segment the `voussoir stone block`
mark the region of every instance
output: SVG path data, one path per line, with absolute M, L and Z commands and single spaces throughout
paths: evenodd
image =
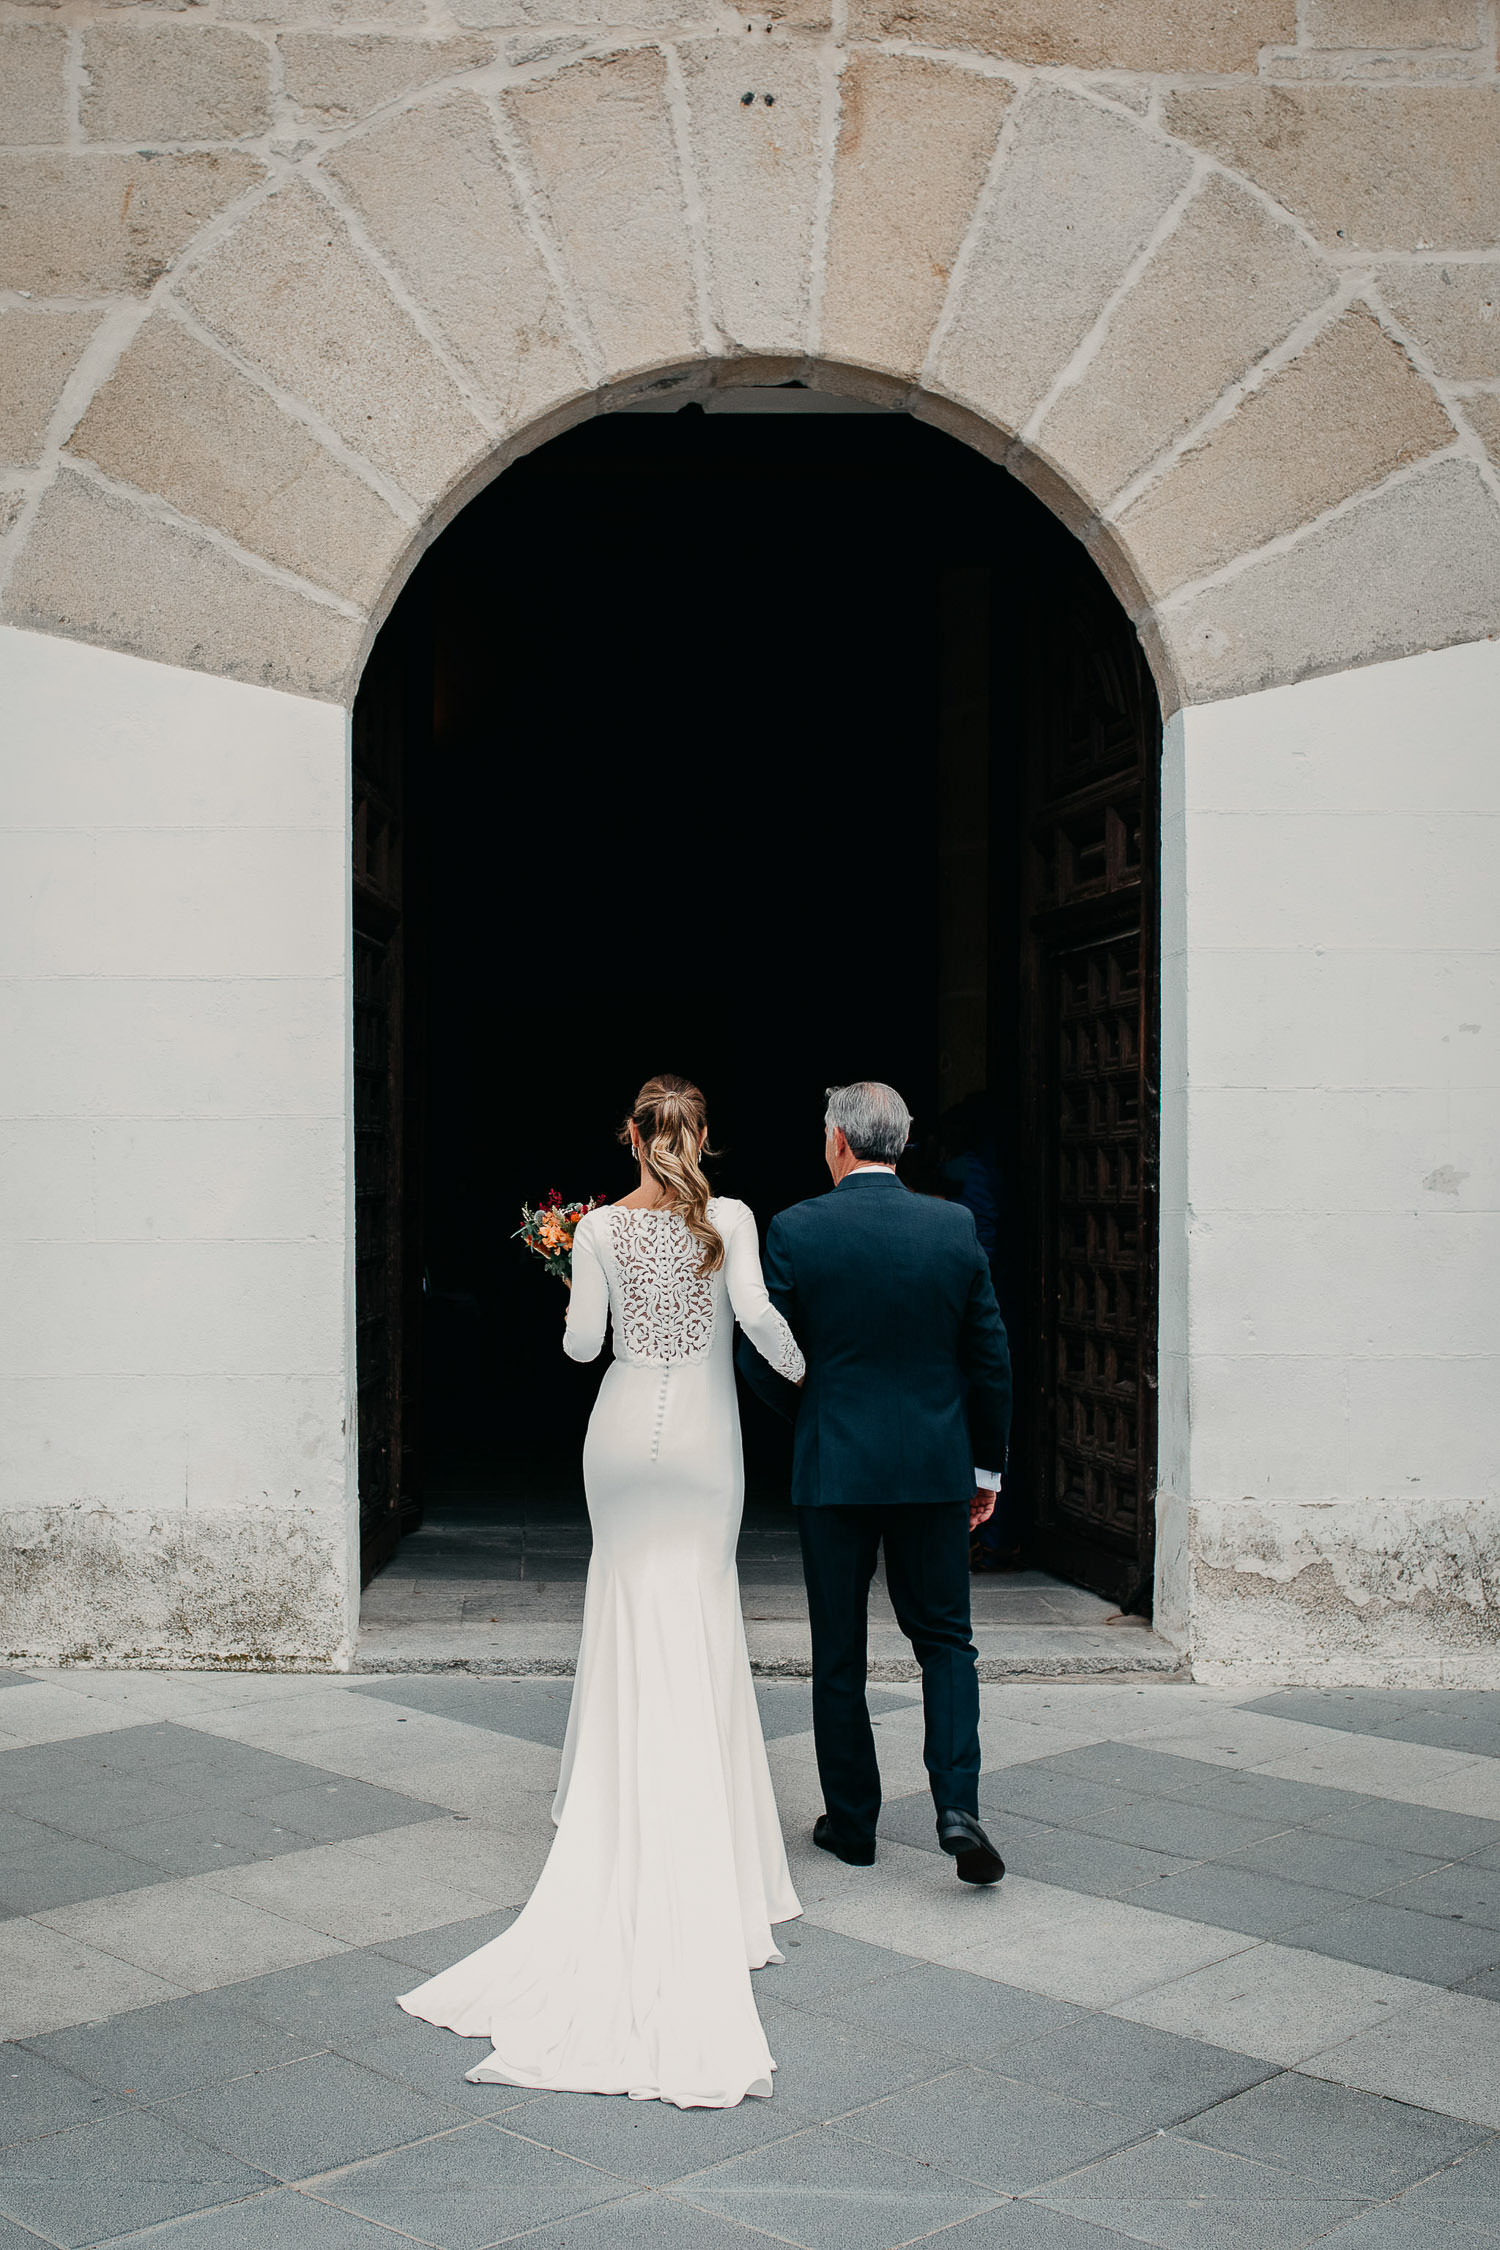
M 818 194 L 821 85 L 816 59 L 788 44 L 757 48 L 720 39 L 685 43 L 680 52 L 688 98 L 694 163 L 703 203 L 716 315 L 727 338 L 746 352 L 795 352 L 805 347 L 813 228 Z
M 1353 249 L 1486 248 L 1500 238 L 1500 90 L 1492 86 L 1200 85 L 1168 92 L 1163 109 L 1167 129 L 1221 157 L 1273 195 L 1325 242 Z
M 1483 442 L 1490 457 L 1496 466 L 1500 468 L 1500 394 L 1487 393 L 1473 395 L 1463 401 L 1463 413 Z
M 1190 427 L 1216 398 L 1330 293 L 1335 277 L 1290 225 L 1278 222 L 1259 199 L 1219 175 L 1211 176 L 1114 315 L 1099 350 L 1077 383 L 1060 397 L 1038 432 L 1037 444 L 1062 465 L 1077 488 L 1102 503 Z
M 1144 585 L 1159 595 L 1306 523 L 1338 502 L 1453 441 L 1454 428 L 1425 379 L 1367 312 L 1351 311 L 1259 390 L 1119 518 L 1119 528 Z
M 1407 327 L 1440 376 L 1456 381 L 1477 381 L 1500 377 L 1500 263 L 1452 263 L 1429 266 L 1401 266 L 1384 269 L 1380 277 L 1381 291 L 1393 314 Z
M 1041 86 L 1025 99 L 979 235 L 971 246 L 961 298 L 936 363 L 941 387 L 1013 431 L 1020 428 L 1084 337 L 1192 173 L 1192 159 L 1121 116 L 1052 86 Z
M 474 37 L 427 40 L 396 39 L 379 33 L 304 33 L 286 33 L 280 40 L 287 94 L 306 112 L 323 122 L 340 125 L 369 114 L 387 101 L 428 84 L 485 66 L 496 59 L 492 44 Z
M 57 312 L 10 307 L 0 313 L 0 463 L 18 467 L 34 462 L 40 453 L 48 425 L 65 384 L 98 324 L 99 316 L 91 312 Z
M 321 27 L 349 23 L 364 29 L 372 25 L 421 24 L 425 18 L 424 0 L 219 0 L 217 13 L 223 21 L 273 25 L 295 25 L 311 18 Z
M 827 356 L 913 376 L 920 371 L 1014 91 L 1009 82 L 934 61 L 856 53 L 844 72 L 821 321 L 821 348 Z
M 1291 550 L 1271 555 L 1230 579 L 1157 614 L 1157 622 L 1189 701 L 1213 700 L 1348 667 L 1493 636 L 1500 632 L 1500 511 L 1473 465 L 1451 458 L 1370 498 L 1318 528 Z
M 363 623 L 261 574 L 189 528 L 158 519 L 74 471 L 63 470 L 45 497 L 7 587 L 3 615 L 11 624 L 85 640 L 144 657 L 327 699 L 343 696 L 363 637 Z
M 1254 69 L 1261 45 L 1292 40 L 1296 34 L 1296 0 L 849 0 L 849 36 L 858 39 L 908 39 L 926 46 L 966 47 L 1007 60 L 1101 71 L 1241 72 Z
M 488 440 L 444 364 L 382 279 L 357 251 L 336 213 L 308 188 L 297 182 L 262 202 L 185 285 L 184 299 L 212 331 L 278 385 L 311 405 L 346 442 L 420 502 L 435 498 L 487 449 Z
M 0 155 L 0 286 L 45 295 L 146 294 L 203 225 L 264 176 L 262 166 L 246 152 L 226 151 L 160 155 Z
M 609 375 L 616 379 L 700 354 L 691 259 L 681 180 L 668 103 L 667 62 L 652 48 L 569 64 L 550 78 L 504 95 L 502 106 L 518 133 L 582 308 Z
M 63 141 L 67 125 L 66 69 L 68 50 L 68 33 L 54 26 L 9 22 L 0 25 L 0 142 L 9 145 L 45 145 Z
M 270 121 L 270 50 L 254 35 L 201 24 L 115 22 L 89 26 L 84 39 L 85 82 L 81 113 L 85 136 L 98 141 L 229 141 L 265 130 Z
M 396 116 L 349 142 L 327 160 L 327 168 L 356 209 L 371 238 L 394 265 L 509 429 L 515 429 L 586 387 L 586 375 L 563 303 L 520 204 L 486 105 L 476 96 L 456 92 Z
M 376 493 L 333 458 L 236 368 L 162 315 L 148 322 L 90 405 L 70 442 L 69 451 L 93 461 L 110 476 L 154 494 L 298 575 L 371 607 L 383 588 L 411 532 Z
M 1302 35 L 1304 44 L 1321 49 L 1378 49 L 1386 52 L 1433 47 L 1462 50 L 1476 47 L 1481 37 L 1478 0 L 1306 0 Z

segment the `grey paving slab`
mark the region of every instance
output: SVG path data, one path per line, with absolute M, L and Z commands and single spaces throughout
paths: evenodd
M 1170 2127 L 1196 2115 L 1275 2076 L 1275 2067 L 1223 2049 L 1121 2019 L 1090 2015 L 1077 2023 L 1011 2049 L 993 2066 L 999 2074 L 1103 2105 L 1144 2128 Z
M 1052 1761 L 1040 1760 L 1015 1765 L 982 1775 L 978 1789 L 981 1807 L 999 1812 L 1012 1812 L 1053 1826 L 1090 1826 L 1103 1812 L 1129 1804 L 1140 1805 L 1150 1802 L 1142 1793 L 1082 1778 L 1056 1769 Z
M 462 2122 L 456 2103 L 437 2101 L 334 2054 L 322 2054 L 177 2099 L 156 2113 L 282 2182 L 299 2181 Z
M 779 1927 L 776 1936 L 785 1957 L 784 1965 L 762 1972 L 756 1981 L 756 1996 L 774 1997 L 797 2005 L 816 2004 L 829 1997 L 894 1976 L 920 1965 L 913 1957 L 803 1921 Z
M 1182 1756 L 1152 1753 L 1187 1771 L 1174 1779 L 1170 1789 L 1163 1785 L 1162 1794 L 1180 1795 L 1185 1801 L 1266 1820 L 1278 1828 L 1305 1825 L 1336 1814 L 1351 1804 L 1369 1804 L 1353 1792 Z
M 117 2250 L 399 2250 L 399 2238 L 359 2216 L 291 2189 L 279 2188 L 122 2239 Z M 10 2249 L 0 2237 L 0 2250 Z
M 1184 2137 L 1294 2172 L 1323 2189 L 1378 2199 L 1389 2198 L 1492 2138 L 1488 2129 L 1332 2083 L 1284 2072 L 1202 2113 L 1181 2129 Z
M 329 2046 L 329 2038 L 319 2030 L 303 2031 L 261 2020 L 234 2005 L 235 1986 L 161 2002 L 107 2019 L 40 2036 L 27 2043 L 32 2052 L 113 2096 L 151 2103 L 291 2061 Z
M 1369 1897 L 1430 1872 L 1441 1863 L 1424 1854 L 1329 1833 L 1323 1829 L 1298 1828 L 1267 1837 L 1233 1855 L 1231 1864 L 1299 1884 L 1313 1885 L 1348 1896 Z
M 977 2066 L 966 2066 L 935 2081 L 886 2098 L 841 2121 L 841 2130 L 881 2148 L 962 2174 L 999 2194 L 1025 2194 L 1139 2137 L 1140 2125 L 1119 2113 Z
M 806 2250 L 892 2250 L 993 2204 L 995 2195 L 953 2171 L 879 2150 L 830 2128 L 814 2128 L 735 2159 L 683 2182 L 671 2192 L 698 2206 L 741 2221 Z
M 1500 1932 L 1463 1922 L 1412 1911 L 1376 1900 L 1366 1900 L 1323 1921 L 1315 1921 L 1285 1935 L 1284 1943 L 1402 1976 L 1447 1986 L 1455 1984 L 1500 1961 Z
M 352 2039 L 363 2039 L 391 2032 L 408 2019 L 397 2006 L 398 1994 L 411 1990 L 416 1980 L 409 1965 L 373 1948 L 364 1948 L 276 1971 L 222 1988 L 225 1998 L 247 2014 L 295 2032 L 321 2047 L 337 2047 Z
M 482 2122 L 377 2156 L 314 2184 L 318 2196 L 444 2250 L 474 2250 L 555 2219 L 623 2196 L 629 2183 L 534 2142 L 519 2140 L 494 2124 Z
M 0 1808 L 13 1809 L 18 1801 L 40 1794 L 59 1804 L 87 1783 L 101 1781 L 106 1775 L 99 1748 L 110 1737 L 102 1735 L 77 1737 L 61 1742 L 31 1745 L 0 1751 Z
M 1500 1963 L 1465 1980 L 1453 1989 L 1463 1993 L 1494 2000 L 1500 2000 Z
M 520 1909 L 497 1909 L 474 1918 L 389 1941 L 368 1950 L 431 1976 L 453 1965 L 509 1927 Z M 408 1979 L 397 1991 L 410 1990 L 416 1979 Z
M 255 1809 L 266 1817 L 317 1841 L 336 1841 L 378 1833 L 396 1827 L 449 1817 L 441 1808 L 356 1779 L 310 1775 L 305 1767 L 303 1785 L 257 1798 Z
M 44 1844 L 56 1832 L 55 1827 L 14 1810 L 0 1811 L 0 1864 L 24 1861 L 30 1852 Z
M 0 2215 L 0 2250 L 38 2250 L 44 2239 L 28 2229 L 24 2229 Z
M 800 1680 L 756 1680 L 755 1687 L 763 1734 L 768 1741 L 811 1731 L 813 1726 L 811 1681 Z M 883 1714 L 922 1706 L 920 1694 L 870 1683 L 867 1689 L 867 1703 L 873 1720 L 878 1721 Z
M 1198 1863 L 1191 1859 L 1092 1834 L 1082 1829 L 1044 1829 L 1034 1823 L 1017 1823 L 1012 1816 L 994 1816 L 989 1829 L 1013 1873 L 1102 1897 L 1129 1898 L 1135 1903 L 1150 1905 L 1153 1885 Z
M 1375 2206 L 1322 2239 L 1330 2250 L 1440 2250 L 1480 2250 L 1483 2243 L 1496 2239 L 1451 2222 L 1445 2222 L 1440 2234 L 1435 2234 L 1432 2220 L 1406 2213 L 1401 2201 Z
M 902 2037 L 845 2019 L 797 2008 L 763 1996 L 758 2002 L 761 2018 L 777 2069 L 775 2098 L 826 2120 L 905 2086 L 932 2078 L 947 2067 L 944 2059 Z
M 490 1680 L 461 1675 L 411 1676 L 360 1683 L 350 1693 L 561 1749 L 564 1738 L 573 1685 L 571 1680 Z
M 1318 1832 L 1366 1841 L 1381 1847 L 1398 1848 L 1443 1861 L 1467 1858 L 1500 1844 L 1500 1823 L 1483 1817 L 1350 1793 L 1346 1804 L 1310 1825 Z
M 1357 2197 L 1315 2192 L 1311 2184 L 1274 2167 L 1167 2134 L 1154 2136 L 1090 2166 L 1046 2191 L 1045 2200 L 1055 2207 L 1168 2250 L 1297 2250 L 1368 2207 Z
M 1232 1853 L 1275 1831 L 1274 1822 L 1179 1800 L 1156 1798 L 1104 1809 L 1089 1819 L 1087 1825 L 1094 1834 L 1194 1860 L 1212 1859 Z
M 572 2094 L 541 2094 L 500 2121 L 508 2131 L 570 2157 L 594 2165 L 634 2186 L 667 2186 L 745 2152 L 786 2138 L 821 2120 L 822 2104 L 799 2102 L 780 2086 L 771 2099 L 749 2098 L 732 2109 L 679 2110 L 668 2103 Z
M 1012 2049 L 1070 2025 L 1093 2024 L 1100 2020 L 1067 2002 L 1026 1992 L 958 1969 L 922 1964 L 893 1977 L 815 1998 L 806 2004 L 822 2012 L 870 2028 L 882 2036 L 911 2040 L 951 2062 L 993 2063 Z
M 1440 2223 L 1451 2223 L 1491 2237 L 1500 2237 L 1500 2136 L 1493 2136 L 1452 2165 L 1437 2171 L 1405 2192 L 1392 2208 L 1426 2223 L 1430 2230 Z
M 21 1818 L 44 1825 L 54 1836 L 59 1833 L 101 1842 L 115 1831 L 140 1824 L 144 1807 L 141 1781 L 135 1774 L 115 1773 L 101 1767 L 95 1775 L 83 1775 L 66 1791 L 38 1788 L 12 1799 L 14 1813 Z
M 1256 1936 L 1271 1937 L 1326 1918 L 1331 1909 L 1356 1903 L 1349 1894 L 1280 1879 L 1245 1866 L 1242 1861 L 1219 1861 L 1190 1867 L 1153 1885 L 1148 1899 L 1132 1893 L 1132 1903 L 1147 1905 L 1153 1910 Z
M 1462 1863 L 1423 1874 L 1385 1893 L 1384 1903 L 1496 1930 L 1500 1930 L 1500 1869 Z
M 339 2050 L 364 2067 L 453 2106 L 468 2116 L 492 2116 L 535 2098 L 533 2091 L 499 2084 L 470 2084 L 464 2074 L 487 2056 L 492 2043 L 486 2038 L 471 2040 L 402 2014 L 395 2028 L 380 2036 L 343 2042 Z
M 257 1805 L 199 1808 L 185 1805 L 178 1798 L 165 1813 L 130 1826 L 111 1829 L 107 1838 L 112 1848 L 138 1858 L 156 1870 L 155 1880 L 207 1873 L 217 1868 L 247 1864 L 307 1847 L 316 1839 L 272 1818 Z
M 1014 2199 L 948 2229 L 933 2239 L 933 2250 L 1121 2250 L 1128 2238 L 1030 2199 Z
M 119 2105 L 114 2095 L 74 2074 L 60 2061 L 14 2043 L 0 2044 L 0 2146 L 8 2146 L 104 2115 Z
M 1500 1691 L 1435 1691 L 1287 1689 L 1245 1707 L 1345 1731 L 1500 1757 Z
M 29 1684 L 35 1684 L 35 1676 L 15 1671 L 5 1670 L 0 1672 L 0 1688 Z
M 0 2212 L 69 2250 L 140 2230 L 145 2226 L 230 2200 L 267 2184 L 263 2173 L 195 2137 L 159 2112 L 122 2109 L 102 2119 L 33 2140 L 0 2155 Z
M 143 1887 L 161 1881 L 161 1870 L 101 1842 L 53 1834 L 50 1841 L 22 1860 L 0 1868 L 0 1908 L 13 1915 L 39 1913 Z
M 645 2191 L 543 2227 L 524 2237 L 524 2250 L 766 2250 L 766 2235 L 658 2192 Z

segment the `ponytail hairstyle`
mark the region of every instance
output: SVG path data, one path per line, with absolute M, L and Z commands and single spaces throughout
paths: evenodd
M 649 1079 L 642 1087 L 618 1135 L 623 1145 L 631 1146 L 631 1124 L 639 1133 L 646 1172 L 661 1190 L 670 1209 L 683 1219 L 691 1235 L 703 1246 L 698 1276 L 704 1279 L 722 1265 L 725 1251 L 722 1237 L 706 1216 L 711 1191 L 699 1159 L 706 1152 L 706 1104 L 697 1086 L 675 1074 L 660 1074 Z

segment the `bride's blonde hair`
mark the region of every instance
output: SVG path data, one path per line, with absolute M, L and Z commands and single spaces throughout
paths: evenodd
M 698 1273 L 704 1278 L 723 1265 L 724 1240 L 706 1216 L 711 1190 L 699 1158 L 706 1152 L 706 1106 L 699 1088 L 680 1076 L 662 1073 L 649 1079 L 641 1088 L 618 1137 L 630 1147 L 632 1124 L 639 1134 L 646 1171 L 662 1191 L 668 1205 L 684 1221 L 690 1233 L 704 1247 Z

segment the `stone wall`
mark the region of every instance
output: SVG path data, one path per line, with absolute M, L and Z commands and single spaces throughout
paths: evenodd
M 1486 634 L 1500 628 L 1500 101 L 1492 10 L 1463 0 L 930 0 L 789 0 L 747 16 L 705 0 L 624 0 L 626 27 L 594 0 L 200 0 L 177 7 L 0 0 L 1 614 L 15 624 L 332 700 L 347 700 L 373 627 L 422 544 L 517 448 L 659 382 L 804 380 L 910 407 L 1001 455 L 1087 539 L 1142 628 L 1169 708 Z

